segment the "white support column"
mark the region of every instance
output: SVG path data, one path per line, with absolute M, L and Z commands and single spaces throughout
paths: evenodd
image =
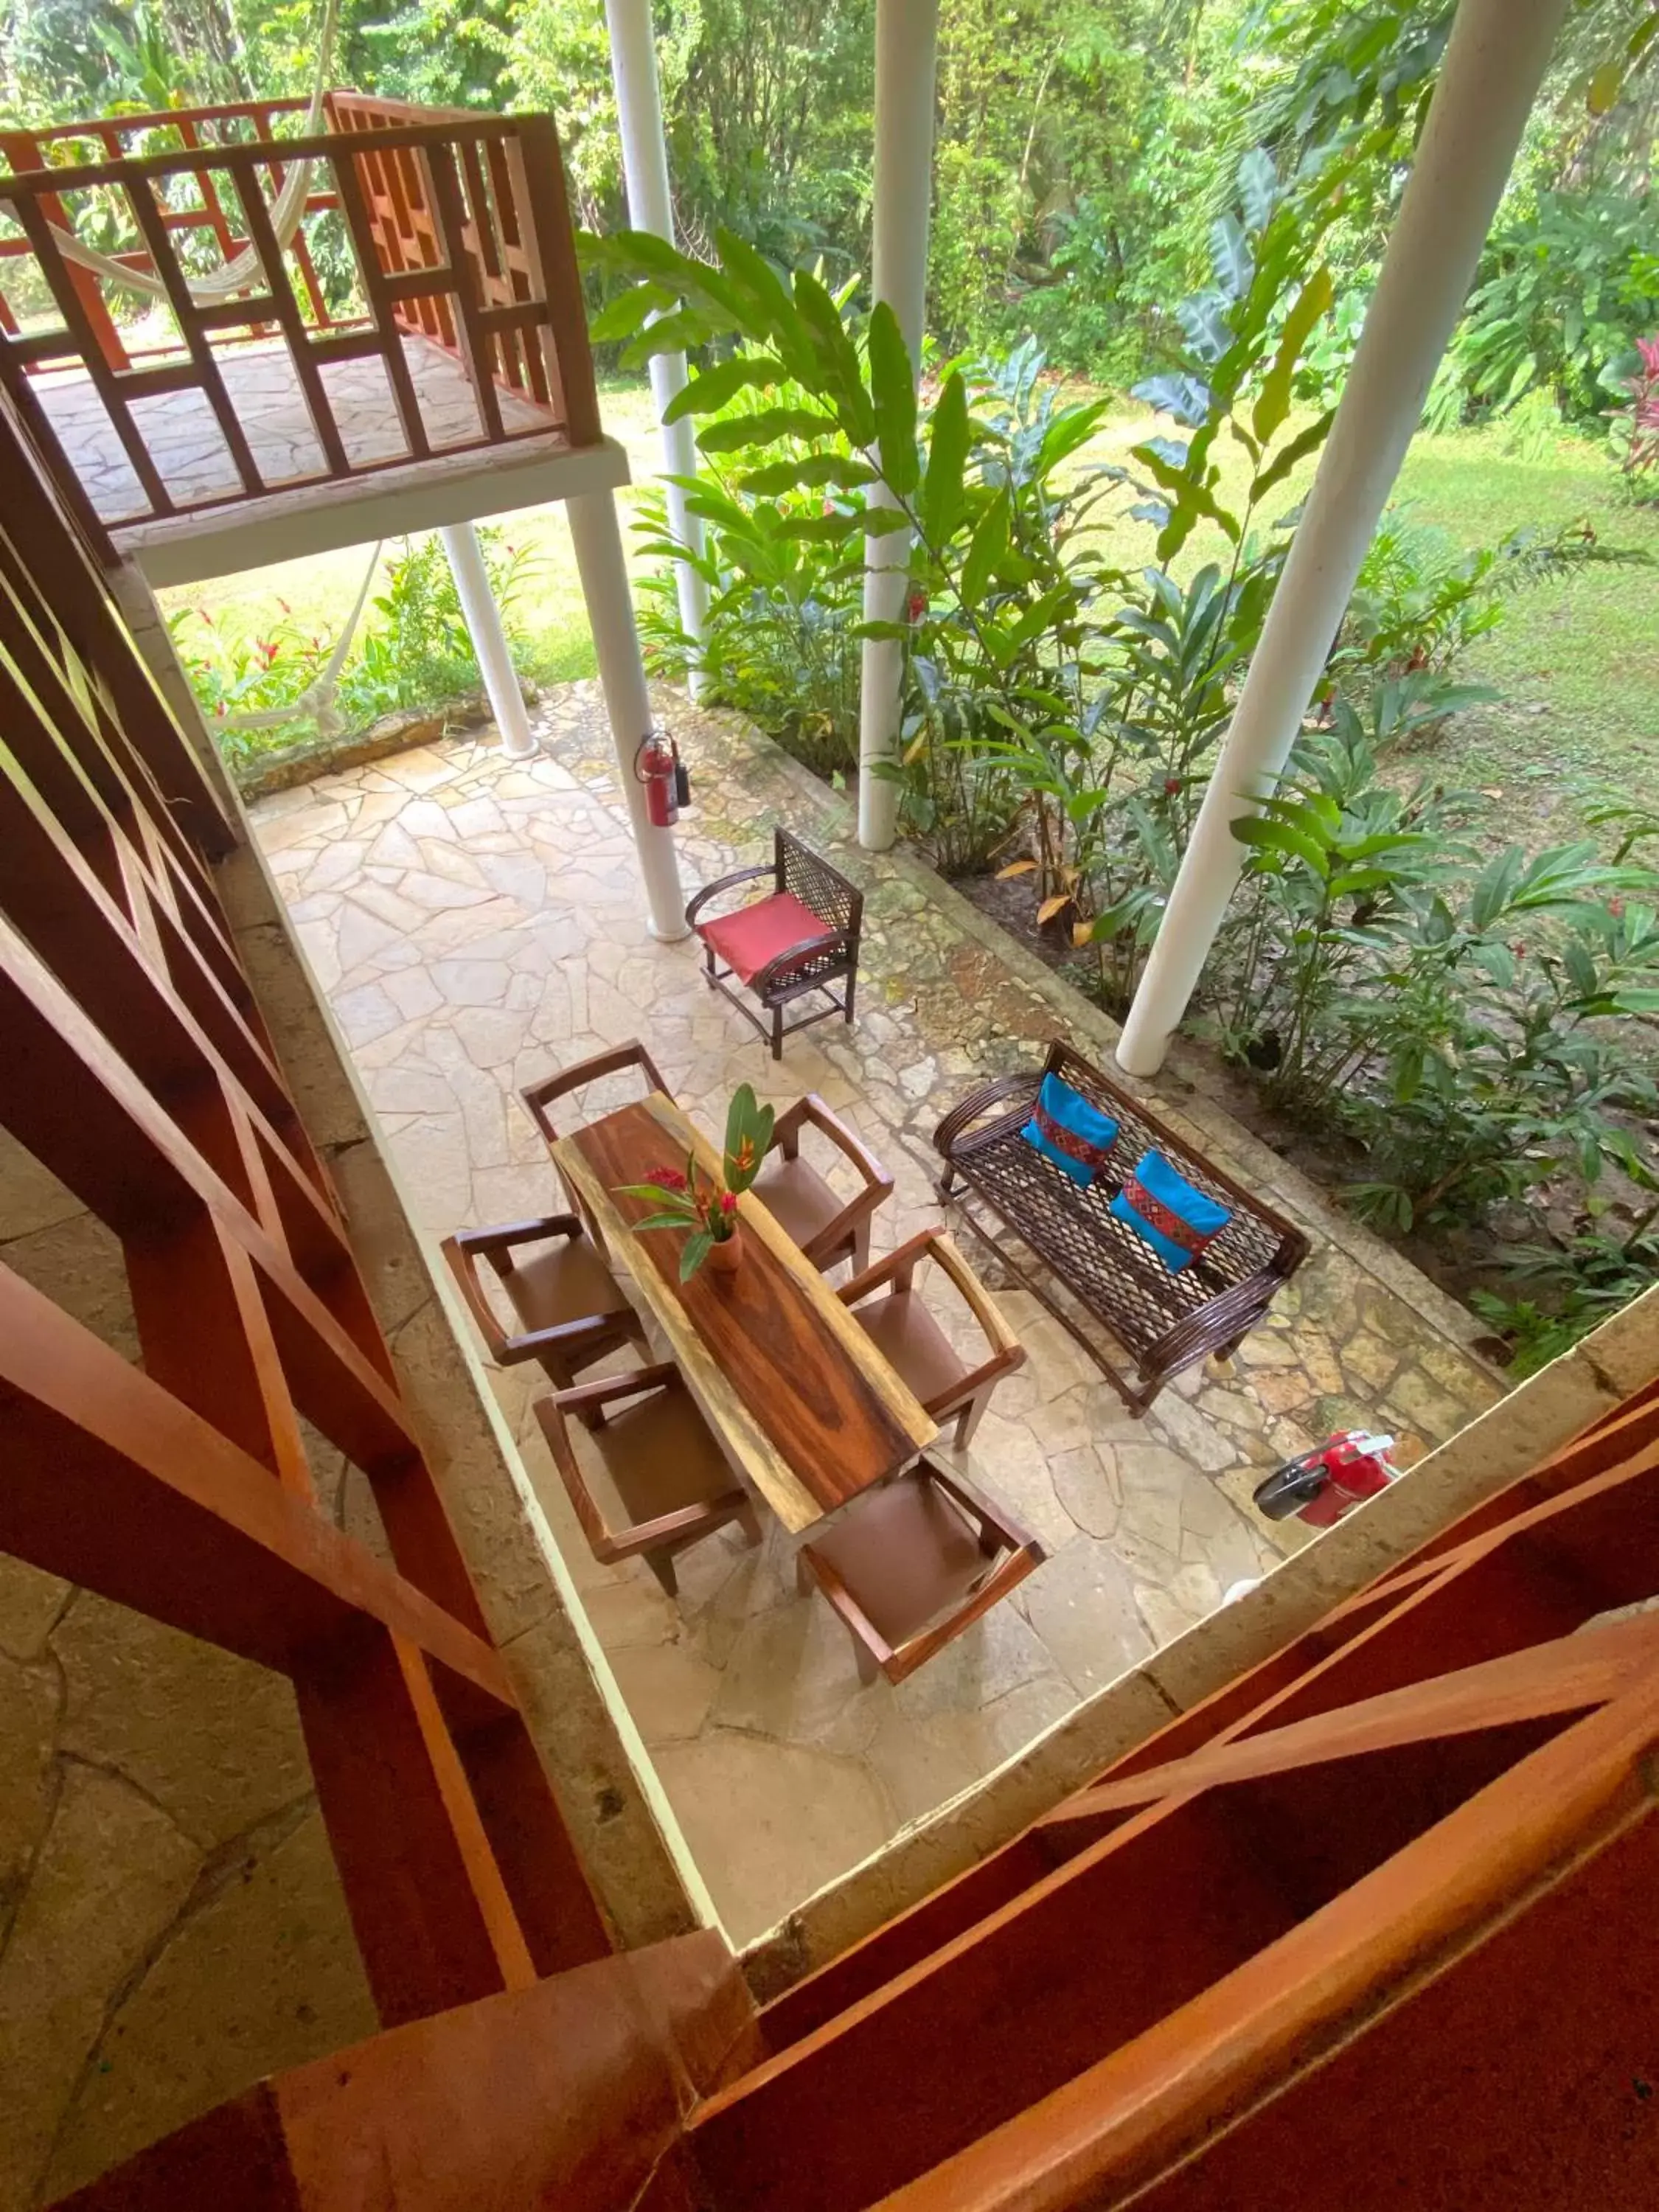
M 933 143 L 939 0 L 877 0 L 872 295 L 891 306 L 915 363 L 919 366 L 924 323 Z M 873 763 L 892 762 L 897 756 L 903 647 L 897 641 L 865 640 L 861 653 L 859 840 L 867 850 L 886 850 L 896 833 L 898 793 L 896 783 L 873 771 Z M 866 538 L 864 613 L 867 621 L 898 621 L 904 611 L 906 588 L 902 570 L 911 544 L 908 530 Z
M 453 573 L 465 622 L 501 738 L 502 752 L 508 757 L 527 757 L 538 750 L 475 527 L 471 522 L 441 527 L 440 532 Z
M 573 496 L 565 503 L 616 751 L 618 777 L 629 811 L 647 895 L 652 934 L 665 941 L 688 935 L 672 832 L 648 822 L 645 791 L 634 772 L 635 750 L 652 726 L 652 715 L 640 650 L 614 495 L 608 489 Z
M 1246 858 L 1230 823 L 1272 789 L 1284 768 L 1345 611 L 1357 574 L 1416 428 L 1435 372 L 1460 313 L 1565 14 L 1565 0 L 1462 0 L 1415 161 L 1341 400 L 1277 592 L 1116 1053 L 1129 1073 L 1147 1076 L 1159 1068 L 1206 960 Z
M 629 220 L 632 227 L 675 244 L 670 185 L 650 0 L 605 0 Z M 662 422 L 667 406 L 687 383 L 686 356 L 682 352 L 653 356 L 648 368 L 660 430 L 665 471 L 672 476 L 695 477 L 699 464 L 692 420 Z M 701 647 L 707 626 L 708 590 L 702 577 L 684 562 L 676 562 L 676 586 L 682 629 Z M 670 526 L 675 539 L 700 556 L 705 550 L 702 520 L 687 510 L 685 489 L 670 482 L 664 486 Z M 700 668 L 694 668 L 689 684 L 694 699 L 702 694 L 705 682 Z

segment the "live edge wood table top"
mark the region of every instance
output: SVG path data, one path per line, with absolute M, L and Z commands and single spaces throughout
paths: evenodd
M 726 1274 L 707 1265 L 685 1285 L 677 1280 L 684 1237 L 672 1230 L 633 1236 L 629 1225 L 654 1209 L 617 1188 L 647 1180 L 655 1167 L 682 1164 L 690 1150 L 708 1174 L 719 1172 L 720 1154 L 672 1101 L 659 1092 L 556 1141 L 553 1159 L 591 1213 L 614 1261 L 629 1273 L 647 1312 L 659 1323 L 692 1391 L 732 1460 L 791 1531 L 801 1531 L 910 1463 L 938 1436 L 937 1425 L 811 1264 L 751 1193 L 738 1200 L 744 1252 L 738 1268 Z

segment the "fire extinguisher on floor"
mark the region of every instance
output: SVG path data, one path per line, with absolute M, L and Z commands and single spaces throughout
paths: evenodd
M 1400 1473 L 1388 1457 L 1395 1440 L 1390 1436 L 1353 1431 L 1333 1435 L 1324 1444 L 1282 1464 L 1255 1490 L 1254 1503 L 1270 1520 L 1296 1517 L 1316 1528 L 1329 1527 L 1397 1479 Z
M 635 775 L 645 787 L 647 818 L 653 826 L 672 828 L 691 801 L 689 774 L 672 739 L 661 732 L 651 732 L 641 741 L 635 757 Z

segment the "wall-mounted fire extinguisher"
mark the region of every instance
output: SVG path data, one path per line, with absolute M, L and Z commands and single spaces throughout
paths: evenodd
M 648 732 L 635 751 L 635 771 L 637 779 L 646 787 L 647 818 L 654 826 L 673 827 L 681 811 L 690 805 L 690 776 L 672 739 L 661 732 Z

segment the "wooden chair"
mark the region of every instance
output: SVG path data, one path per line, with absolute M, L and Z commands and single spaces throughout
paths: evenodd
M 558 1214 L 495 1228 L 464 1231 L 443 1239 L 441 1249 L 492 1360 L 502 1367 L 534 1358 L 558 1389 L 570 1388 L 581 1370 L 630 1341 L 645 1342 L 643 1326 L 576 1215 Z M 479 1263 L 489 1265 L 522 1328 L 509 1336 L 489 1302 Z M 535 1248 L 529 1256 L 516 1256 L 527 1248 Z
M 551 1103 L 631 1067 L 638 1067 L 647 1092 L 659 1091 L 672 1098 L 672 1094 L 641 1040 L 633 1039 L 541 1079 L 520 1090 L 520 1098 L 550 1149 L 560 1135 L 547 1110 Z
M 998 1382 L 1023 1364 L 1027 1354 L 1006 1320 L 945 1232 L 929 1228 L 842 1286 L 839 1294 L 875 1345 L 937 1421 L 957 1416 L 957 1447 L 969 1443 Z M 989 1356 L 977 1365 L 969 1366 L 914 1289 L 916 1269 L 926 1258 L 933 1261 L 963 1299 L 986 1337 Z
M 774 861 L 733 872 L 695 894 L 685 909 L 686 921 L 704 941 L 707 983 L 724 994 L 769 1042 L 774 1059 L 781 1059 L 782 1037 L 839 1012 L 849 1024 L 854 1018 L 863 896 L 849 880 L 781 826 L 775 830 Z M 740 884 L 769 878 L 774 887 L 769 895 L 727 914 L 700 919 L 708 902 Z M 784 1010 L 794 999 L 821 991 L 831 1004 L 784 1029 Z M 732 978 L 752 992 L 770 1018 L 769 1029 L 727 985 Z M 844 992 L 839 998 L 830 986 L 844 978 Z
M 740 1485 L 673 1364 L 663 1363 L 594 1381 L 538 1401 L 535 1410 L 562 1480 L 595 1559 L 606 1565 L 641 1555 L 669 1597 L 677 1595 L 674 1555 L 729 1522 L 737 1521 L 752 1546 L 762 1534 L 756 1508 Z M 614 1498 L 601 1503 L 577 1457 L 569 1425 L 573 1419 L 588 1433 Z
M 893 1189 L 893 1178 L 856 1136 L 815 1094 L 807 1094 L 777 1118 L 766 1162 L 750 1189 L 821 1273 L 848 1260 L 856 1273 L 869 1264 L 872 1218 Z M 864 1188 L 844 1201 L 823 1176 L 800 1154 L 801 1134 L 808 1127 L 820 1132 L 861 1176 Z
M 658 1091 L 672 1097 L 668 1085 L 641 1039 L 633 1039 L 575 1063 L 520 1089 L 520 1097 L 550 1152 L 560 1134 L 547 1109 L 554 1101 L 569 1097 L 606 1079 L 633 1068 L 638 1071 L 646 1094 Z M 579 1193 L 572 1188 L 561 1172 L 559 1180 L 596 1243 L 601 1242 Z
M 804 1592 L 816 1586 L 841 1616 L 854 1638 L 860 1677 L 872 1680 L 878 1668 L 893 1683 L 902 1682 L 1008 1594 L 1046 1557 L 1037 1539 L 960 1474 L 925 1457 L 908 1474 L 855 1501 L 825 1533 L 801 1547 L 797 1554 L 797 1583 Z

